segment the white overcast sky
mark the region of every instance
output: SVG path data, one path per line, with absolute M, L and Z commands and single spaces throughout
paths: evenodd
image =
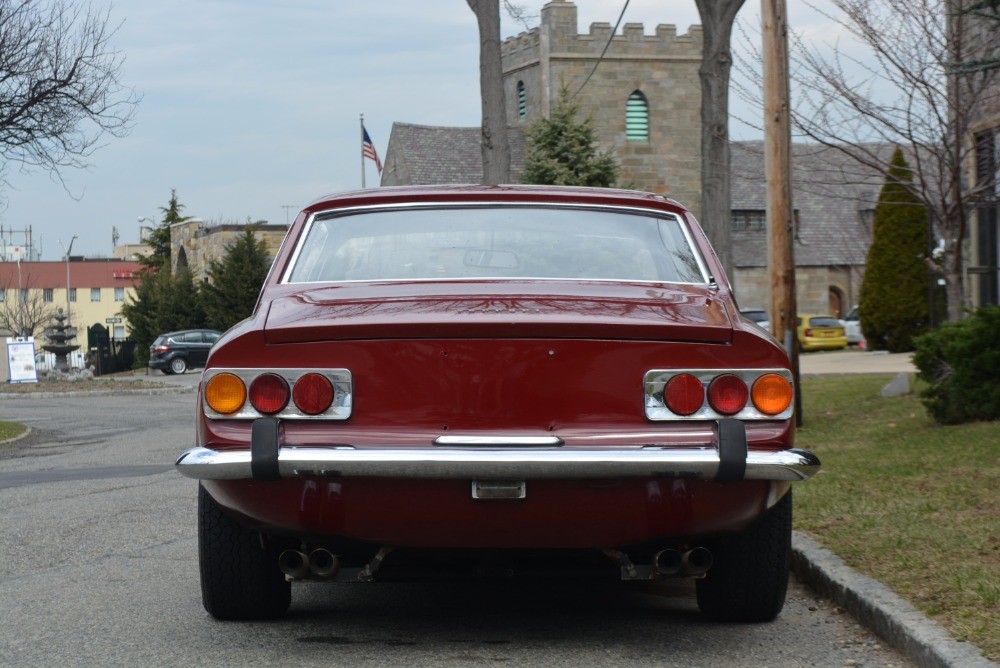
M 359 114 L 363 112 L 367 129 L 383 159 L 393 121 L 433 125 L 475 126 L 480 123 L 477 27 L 465 0 L 376 0 L 365 2 L 341 0 L 154 0 L 114 0 L 111 20 L 122 24 L 114 43 L 127 56 L 122 79 L 143 96 L 131 133 L 124 139 L 112 139 L 92 156 L 90 169 L 63 172 L 69 191 L 43 171 L 21 174 L 16 165 L 8 165 L 0 221 L 4 229 L 32 227 L 36 249 L 40 246 L 43 260 L 61 259 L 61 245 L 77 234 L 72 255 L 111 256 L 113 227 L 118 228 L 121 243 L 138 241 L 140 215 L 158 221 L 174 187 L 186 214 L 208 220 L 265 220 L 282 223 L 319 195 L 360 187 Z M 680 34 L 699 21 L 694 0 L 632 0 L 623 22 L 644 23 L 647 35 L 659 24 L 676 24 Z M 588 33 L 591 22 L 616 22 L 624 0 L 577 0 L 580 33 Z M 788 0 L 790 24 L 801 33 L 829 36 L 830 25 L 803 6 L 803 0 Z M 740 17 L 758 25 L 760 3 L 747 0 Z M 368 186 L 379 183 L 374 164 L 367 162 Z M 504 19 L 504 38 L 524 29 Z M 536 14 L 543 2 L 523 0 L 519 2 Z

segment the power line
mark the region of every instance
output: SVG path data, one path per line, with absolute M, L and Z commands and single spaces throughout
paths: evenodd
M 607 42 L 602 52 L 594 66 L 581 86 L 570 98 L 573 99 L 580 93 L 590 80 L 591 78 L 602 61 L 619 27 L 630 2 L 630 0 L 626 0 L 622 10 Z

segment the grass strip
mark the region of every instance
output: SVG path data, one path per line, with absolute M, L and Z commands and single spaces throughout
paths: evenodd
M 12 422 L 0 421 L 0 441 L 4 441 L 19 436 L 26 431 L 27 427 L 21 424 Z
M 802 382 L 804 427 L 797 432 L 797 446 L 815 452 L 823 462 L 823 471 L 810 481 L 796 487 L 796 529 L 809 533 L 856 569 L 884 583 L 949 630 L 956 639 L 973 643 L 992 660 L 1000 660 L 1000 422 L 941 427 L 930 419 L 916 394 L 882 399 L 880 390 L 893 376 L 855 375 L 832 377 L 805 377 Z

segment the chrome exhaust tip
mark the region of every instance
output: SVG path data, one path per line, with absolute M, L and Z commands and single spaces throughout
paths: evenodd
M 685 575 L 694 576 L 701 576 L 706 574 L 713 564 L 713 557 L 711 552 L 705 547 L 696 547 L 689 550 L 682 555 L 682 570 Z
M 339 570 L 340 566 L 339 558 L 326 549 L 322 548 L 317 548 L 311 552 L 308 558 L 309 568 L 315 577 L 326 579 L 334 577 Z
M 665 549 L 658 552 L 654 555 L 653 564 L 655 570 L 657 574 L 665 576 L 674 576 L 680 574 L 683 566 L 682 556 L 676 549 Z
M 297 550 L 285 550 L 279 555 L 278 562 L 279 570 L 289 578 L 300 579 L 305 577 L 310 573 L 309 557 L 305 554 Z

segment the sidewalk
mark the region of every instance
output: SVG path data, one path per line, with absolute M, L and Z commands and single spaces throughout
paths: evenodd
M 896 374 L 906 372 L 915 374 L 917 370 L 912 361 L 912 353 L 867 352 L 854 349 L 841 350 L 843 351 L 814 352 L 800 353 L 799 358 L 800 374 L 809 374 L 889 373 Z

